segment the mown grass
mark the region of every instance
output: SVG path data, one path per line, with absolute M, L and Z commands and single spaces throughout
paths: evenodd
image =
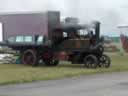
M 22 83 L 35 81 L 44 80 L 60 79 L 60 78 L 76 76 L 92 74 L 108 72 L 113 72 L 124 71 L 128 71 L 128 55 L 120 56 L 122 55 L 110 55 L 110 56 L 112 60 L 112 64 L 110 68 L 108 69 L 103 68 L 93 69 L 88 69 L 84 68 L 80 65 L 63 64 L 58 65 L 60 66 L 54 67 L 47 67 L 43 66 L 35 67 L 36 68 L 29 66 L 22 65 L 10 64 L 1 64 L 0 67 L 0 85 L 10 84 L 17 83 Z

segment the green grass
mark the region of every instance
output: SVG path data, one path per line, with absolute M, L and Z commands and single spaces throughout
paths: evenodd
M 9 84 L 18 83 L 33 82 L 31 81 L 47 80 L 58 79 L 66 77 L 70 77 L 84 75 L 100 73 L 109 72 L 127 71 L 128 71 L 128 62 L 127 64 L 128 59 L 128 55 L 121 56 L 117 55 L 110 55 L 112 59 L 112 66 L 108 69 L 103 68 L 93 69 L 88 69 L 84 68 L 80 65 L 63 64 L 58 65 L 60 66 L 54 67 L 48 67 L 40 66 L 35 68 L 30 66 L 19 65 L 13 64 L 1 64 L 0 67 L 0 85 Z

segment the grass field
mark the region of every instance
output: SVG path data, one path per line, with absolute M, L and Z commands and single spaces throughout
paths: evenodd
M 30 66 L 19 65 L 13 64 L 1 64 L 0 67 L 0 85 L 9 84 L 18 83 L 33 82 L 31 81 L 45 80 L 60 79 L 60 78 L 76 76 L 92 74 L 108 72 L 126 71 L 128 71 L 128 55 L 120 56 L 122 55 L 113 55 L 111 54 L 110 56 L 112 60 L 112 64 L 110 68 L 108 69 L 103 68 L 93 69 L 88 69 L 84 68 L 80 65 L 63 64 L 58 65 L 60 66 L 54 67 L 48 67 L 40 66 L 35 68 Z

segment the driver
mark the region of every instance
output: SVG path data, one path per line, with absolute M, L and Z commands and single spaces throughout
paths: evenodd
M 76 39 L 74 38 L 79 38 L 79 34 L 78 36 L 77 32 L 78 34 L 77 30 L 71 30 L 73 31 L 69 32 L 69 38 Z
M 94 35 L 92 29 L 88 34 L 89 38 L 92 39 Z
M 95 43 L 95 36 L 92 30 L 91 30 L 88 35 L 89 36 L 91 45 L 94 45 Z

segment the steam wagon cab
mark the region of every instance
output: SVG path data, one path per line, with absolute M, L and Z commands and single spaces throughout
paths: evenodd
M 70 61 L 74 64 L 85 64 L 86 67 L 91 68 L 95 68 L 103 66 L 107 68 L 109 67 L 111 62 L 109 57 L 108 56 L 104 54 L 103 41 L 103 40 L 100 36 L 100 22 L 96 21 L 91 22 L 93 23 L 87 24 L 73 24 L 69 23 L 65 24 L 62 24 L 61 27 L 55 30 L 54 31 L 53 40 L 53 44 L 52 48 L 56 48 L 54 50 L 54 52 L 58 51 L 58 54 L 61 54 L 57 57 L 60 58 L 57 60 L 66 60 Z

